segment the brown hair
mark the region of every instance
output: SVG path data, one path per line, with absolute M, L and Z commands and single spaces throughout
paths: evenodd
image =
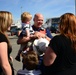
M 34 51 L 27 51 L 27 53 L 23 54 L 23 63 L 26 67 L 27 70 L 31 70 L 35 69 L 39 62 L 38 60 L 38 56 L 36 52 Z
M 76 52 L 76 16 L 74 14 L 70 13 L 67 13 L 63 14 L 60 18 L 60 23 L 59 27 L 60 29 L 60 33 L 66 36 L 71 39 L 72 43 L 72 46 Z

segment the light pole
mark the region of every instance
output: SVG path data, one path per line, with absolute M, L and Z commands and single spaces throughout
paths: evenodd
M 21 7 L 21 15 L 22 13 L 22 5 Z

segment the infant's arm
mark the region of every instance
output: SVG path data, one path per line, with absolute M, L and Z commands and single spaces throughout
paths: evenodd
M 30 33 L 29 30 L 24 31 L 26 32 L 26 37 L 30 37 Z

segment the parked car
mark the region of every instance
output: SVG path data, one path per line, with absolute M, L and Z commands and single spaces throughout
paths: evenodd
M 18 32 L 22 29 L 21 28 L 17 28 L 17 26 L 13 26 L 13 28 L 12 26 L 10 30 L 11 36 L 15 35 L 18 36 Z
M 58 24 L 54 24 L 52 25 L 51 25 L 50 29 L 51 33 L 59 33 L 59 28 Z
M 16 32 L 17 26 L 12 26 L 10 29 L 11 36 L 16 35 Z
M 16 35 L 17 36 L 19 36 L 21 32 L 21 28 L 17 28 Z

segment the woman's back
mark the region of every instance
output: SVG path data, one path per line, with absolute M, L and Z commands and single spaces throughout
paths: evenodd
M 72 43 L 70 39 L 69 39 L 63 35 L 58 35 L 54 37 L 51 41 L 49 45 L 54 51 L 56 53 L 57 57 L 53 64 L 52 65 L 48 67 L 49 66 L 45 67 L 44 68 L 43 72 L 45 69 L 45 73 L 48 74 L 49 73 L 53 75 L 73 75 L 71 74 L 76 75 L 76 58 L 76 54 L 71 46 Z M 73 74 L 74 72 L 75 74 Z

